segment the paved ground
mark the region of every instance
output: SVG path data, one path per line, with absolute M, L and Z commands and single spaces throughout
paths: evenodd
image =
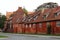
M 9 37 L 7 38 L 2 38 L 4 39 L 0 38 L 0 40 L 60 40 L 60 36 L 47 36 L 37 35 L 33 35 L 21 34 L 17 34 L 5 33 L 0 33 L 0 35 L 5 35 Z

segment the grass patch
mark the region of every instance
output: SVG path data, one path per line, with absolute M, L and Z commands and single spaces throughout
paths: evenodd
M 4 36 L 0 35 L 0 38 L 7 38 L 9 36 Z

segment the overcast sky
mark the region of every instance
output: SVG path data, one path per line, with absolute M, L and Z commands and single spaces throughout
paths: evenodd
M 47 2 L 55 2 L 59 4 L 60 6 L 59 2 L 60 4 L 60 0 L 0 0 L 0 11 L 2 14 L 6 14 L 7 11 L 10 12 L 16 11 L 19 6 L 24 7 L 29 11 L 33 11 L 35 9 L 40 5 Z

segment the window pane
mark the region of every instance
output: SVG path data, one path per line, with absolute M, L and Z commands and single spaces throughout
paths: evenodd
M 39 23 L 39 27 L 42 27 L 42 23 Z
M 57 27 L 60 27 L 60 21 L 57 21 L 56 24 Z
M 27 23 L 26 25 L 26 29 L 28 27 Z
M 29 27 L 31 27 L 31 24 L 29 24 Z

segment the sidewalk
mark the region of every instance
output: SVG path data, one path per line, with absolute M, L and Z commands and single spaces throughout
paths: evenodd
M 46 35 L 41 35 L 29 34 L 21 34 L 9 33 L 0 33 L 3 34 L 7 34 L 18 35 L 26 36 L 35 37 L 49 37 L 56 38 L 60 38 L 60 36 L 56 36 Z

